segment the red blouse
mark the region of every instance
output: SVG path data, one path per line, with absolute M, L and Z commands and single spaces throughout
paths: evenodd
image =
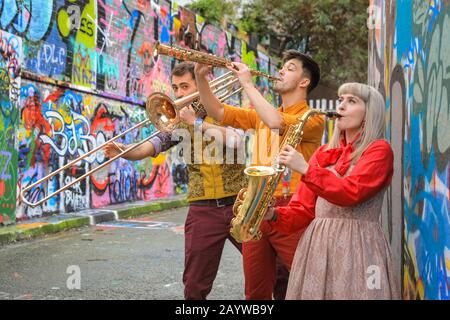
M 350 155 L 353 151 L 352 144 L 346 144 L 345 139 L 341 139 L 341 144 L 339 148 L 326 150 L 326 145 L 322 146 L 314 153 L 309 162 L 309 170 L 303 175 L 295 193 L 286 207 L 276 207 L 277 220 L 268 222 L 277 230 L 290 233 L 303 229 L 314 219 L 316 201 L 319 196 L 332 203 L 339 206 L 354 206 L 365 201 L 390 184 L 393 173 L 393 152 L 388 142 L 380 139 L 373 142 L 364 152 L 356 163 L 351 173 L 347 177 L 342 177 L 351 165 Z M 333 165 L 340 177 L 325 167 Z

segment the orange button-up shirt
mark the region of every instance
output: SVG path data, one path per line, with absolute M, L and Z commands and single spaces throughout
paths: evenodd
M 224 104 L 224 117 L 221 124 L 225 126 L 230 126 L 247 130 L 255 129 L 255 135 L 252 159 L 252 165 L 257 165 L 272 166 L 279 152 L 279 148 L 282 138 L 276 130 L 271 130 L 260 118 L 254 109 L 239 108 Z M 304 155 L 306 161 L 308 161 L 316 149 L 320 146 L 325 126 L 324 116 L 313 116 L 308 120 L 303 128 L 303 133 L 301 143 L 297 146 L 297 150 Z M 277 110 L 283 118 L 285 133 L 288 126 L 298 124 L 302 115 L 309 110 L 308 104 L 304 101 L 283 109 L 281 107 Z M 287 176 L 283 177 L 275 192 L 275 197 L 280 197 L 284 194 L 292 195 L 302 175 L 292 170 Z

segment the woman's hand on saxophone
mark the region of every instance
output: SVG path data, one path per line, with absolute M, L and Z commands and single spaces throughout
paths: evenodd
M 276 219 L 276 215 L 275 208 L 273 207 L 269 207 L 265 215 L 264 216 L 263 220 L 268 220 L 275 221 Z
M 287 145 L 285 146 L 284 146 L 280 153 L 278 157 L 278 162 L 281 164 L 285 165 L 291 169 L 296 171 L 302 174 L 305 174 L 308 170 L 309 166 L 307 162 L 304 158 L 303 155 L 296 151 L 292 146 L 288 145 Z

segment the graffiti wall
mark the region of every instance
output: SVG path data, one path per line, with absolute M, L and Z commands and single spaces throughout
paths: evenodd
M 53 86 L 23 81 L 21 91 L 21 109 L 22 121 L 19 131 L 19 161 L 20 183 L 23 188 L 79 157 L 146 118 L 144 109 L 133 105 L 106 99 L 95 95 L 83 94 L 67 89 L 61 89 Z M 173 195 L 174 189 L 172 176 L 169 169 L 170 163 L 157 158 L 133 162 L 121 159 L 98 171 L 47 202 L 44 207 L 31 208 L 25 205 L 18 205 L 17 218 L 41 215 L 46 212 L 70 212 L 82 209 L 103 207 L 107 205 L 128 201 L 163 198 Z M 80 164 L 69 168 L 53 178 L 41 187 L 31 190 L 25 194 L 26 198 L 33 202 L 74 180 L 104 162 L 105 158 L 102 152 L 93 154 Z M 144 128 L 128 134 L 120 141 L 127 144 L 143 140 L 152 132 L 152 128 Z
M 16 207 L 17 171 L 17 156 L 16 131 L 18 127 L 19 119 L 19 100 L 21 80 L 20 76 L 22 59 L 22 43 L 20 38 L 4 31 L 0 30 L 0 223 L 8 224 L 14 221 Z
M 26 187 L 146 118 L 144 106 L 147 96 L 156 91 L 171 95 L 170 74 L 175 62 L 172 58 L 152 55 L 156 41 L 183 47 L 194 48 L 236 61 L 244 61 L 253 67 L 265 71 L 276 69 L 276 62 L 257 48 L 248 47 L 246 36 L 236 30 L 223 30 L 174 2 L 163 0 L 0 0 L 1 55 L 0 62 L 1 77 L 0 156 L 0 178 L 1 222 L 11 221 L 56 213 L 71 212 L 89 208 L 97 208 L 128 201 L 151 200 L 186 193 L 187 183 L 186 164 L 172 162 L 171 151 L 156 158 L 132 162 L 124 160 L 117 160 L 38 207 L 32 208 L 22 203 L 17 194 L 18 189 Z M 25 194 L 28 200 L 36 202 L 106 161 L 102 152 L 90 156 Z M 155 131 L 152 125 L 133 131 L 119 142 L 125 143 L 138 142 Z M 266 80 L 259 80 L 258 84 L 269 99 L 275 100 Z M 235 95 L 229 102 L 238 105 L 246 99 Z M 215 70 L 217 76 L 224 70 Z
M 369 53 L 369 83 L 379 88 L 386 98 L 388 137 L 395 151 L 395 174 L 392 187 L 389 191 L 383 216 L 384 223 L 402 274 L 403 298 L 408 299 L 450 299 L 450 216 L 449 212 L 450 194 L 450 142 L 448 138 L 450 130 L 450 57 L 448 53 L 450 46 L 450 4 L 444 1 L 402 0 L 398 1 L 372 0 L 368 25 L 370 30 Z

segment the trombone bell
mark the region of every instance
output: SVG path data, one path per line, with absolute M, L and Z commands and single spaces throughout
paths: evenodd
M 164 94 L 159 92 L 153 94 L 147 99 L 146 106 L 146 110 L 149 117 L 156 128 L 160 131 L 169 132 L 175 129 L 179 122 L 179 118 L 178 113 L 176 107 L 171 98 Z

